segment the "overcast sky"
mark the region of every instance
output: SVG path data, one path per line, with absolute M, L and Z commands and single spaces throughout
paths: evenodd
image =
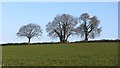
M 43 33 L 42 37 L 38 38 L 34 38 L 30 41 L 35 42 L 43 42 L 60 41 L 56 38 L 57 39 L 53 39 L 47 36 L 47 34 L 45 30 L 45 27 L 48 22 L 52 21 L 54 17 L 58 14 L 62 14 L 64 13 L 72 15 L 76 17 L 79 17 L 82 13 L 86 13 L 86 11 L 89 15 L 94 16 L 94 15 L 97 16 L 100 21 L 100 26 L 102 26 L 102 32 L 100 36 L 94 39 L 117 39 L 118 37 L 118 3 L 116 2 L 5 2 L 3 3 L 2 4 L 2 33 L 1 31 L 2 37 L 2 42 L 0 43 L 6 43 L 23 42 L 27 42 L 27 38 L 18 38 L 16 35 L 16 34 L 21 26 L 31 23 L 35 23 L 40 25 L 43 31 Z M 69 41 L 77 41 L 82 40 L 84 39 L 76 36 L 71 36 L 69 39 Z

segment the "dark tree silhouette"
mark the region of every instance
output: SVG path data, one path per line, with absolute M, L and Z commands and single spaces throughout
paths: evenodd
M 95 38 L 95 37 L 100 35 L 102 27 L 101 29 L 101 27 L 99 28 L 100 21 L 98 20 L 96 16 L 90 17 L 88 13 L 83 13 L 79 18 L 80 22 L 80 26 L 76 28 L 78 29 L 76 31 L 78 32 L 75 34 L 82 35 L 80 36 L 85 38 L 85 41 L 88 41 L 88 38 Z
M 17 36 L 22 37 L 27 37 L 28 38 L 28 42 L 29 44 L 32 37 L 36 37 L 41 36 L 42 32 L 41 28 L 38 24 L 34 24 L 30 23 L 30 24 L 22 26 L 19 30 L 18 33 L 16 33 Z
M 49 22 L 46 26 L 46 31 L 47 31 L 49 36 L 56 38 L 57 36 L 59 38 L 60 42 L 65 43 L 63 42 L 67 42 L 69 36 L 75 34 L 75 29 L 74 31 L 76 24 L 77 26 L 77 19 L 72 16 L 68 14 L 64 14 L 60 15 L 57 15 L 52 22 Z

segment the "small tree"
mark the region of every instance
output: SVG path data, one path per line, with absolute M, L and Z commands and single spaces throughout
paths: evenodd
M 58 37 L 61 43 L 62 42 L 63 43 L 67 41 L 69 36 L 74 34 L 75 33 L 75 29 L 74 31 L 76 24 L 77 26 L 77 19 L 72 16 L 68 14 L 64 14 L 60 15 L 57 15 L 52 22 L 49 22 L 46 26 L 46 30 L 48 33 L 48 35 L 55 38 Z
M 27 37 L 28 38 L 28 42 L 29 44 L 32 37 L 36 37 L 41 36 L 42 32 L 41 28 L 38 24 L 34 24 L 30 23 L 30 24 L 22 26 L 16 34 L 17 36 L 22 37 Z
M 95 37 L 100 35 L 101 31 L 101 27 L 99 28 L 100 21 L 98 20 L 96 16 L 90 17 L 88 13 L 83 13 L 79 18 L 80 22 L 80 26 L 78 27 L 76 31 L 78 32 L 75 34 L 82 35 L 80 36 L 85 38 L 85 41 L 88 41 L 88 37 L 91 38 L 95 38 Z

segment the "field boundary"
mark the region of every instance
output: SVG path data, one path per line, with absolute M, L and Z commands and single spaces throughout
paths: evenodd
M 118 40 L 94 40 L 86 42 L 85 41 L 81 41 L 69 42 L 64 43 L 56 42 L 48 42 L 36 43 L 29 43 L 31 44 L 25 43 L 12 43 L 0 44 L 0 45 L 5 46 L 6 46 L 10 45 L 8 46 L 13 45 L 23 45 L 21 46 L 26 45 L 33 45 L 46 44 L 65 44 L 78 43 L 91 43 L 95 42 L 93 43 L 104 42 L 120 42 L 120 40 L 116 39 Z

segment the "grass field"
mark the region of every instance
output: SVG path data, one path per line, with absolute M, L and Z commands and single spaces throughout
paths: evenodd
M 2 57 L 3 65 L 6 66 L 116 66 L 118 63 L 118 43 L 116 42 L 105 42 L 101 43 L 80 43 L 64 44 L 42 44 L 36 45 L 20 46 L 3 46 L 2 48 L 3 52 Z

